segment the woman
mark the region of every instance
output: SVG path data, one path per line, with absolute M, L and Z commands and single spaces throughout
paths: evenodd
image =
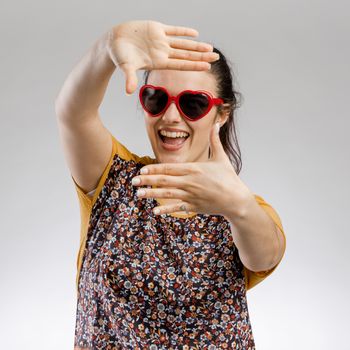
M 224 56 L 210 45 L 176 36 L 197 36 L 198 32 L 191 28 L 172 26 L 153 21 L 130 21 L 115 26 L 98 40 L 70 74 L 56 99 L 56 113 L 62 144 L 80 202 L 81 212 L 81 242 L 77 264 L 77 310 L 74 349 L 255 349 L 245 292 L 264 279 L 277 267 L 285 251 L 285 237 L 280 219 L 275 210 L 259 196 L 252 193 L 239 177 L 240 155 L 234 127 L 233 114 L 238 105 L 230 71 Z M 135 155 L 119 142 L 103 125 L 98 111 L 110 78 L 118 65 L 126 76 L 126 91 L 129 95 L 137 90 L 136 70 L 145 69 L 145 83 L 138 91 L 140 103 L 144 110 L 145 124 L 155 157 Z M 232 147 L 232 137 L 238 149 Z M 218 121 L 220 130 L 215 128 Z

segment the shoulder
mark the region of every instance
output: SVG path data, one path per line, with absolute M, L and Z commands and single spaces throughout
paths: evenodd
M 119 141 L 111 134 L 112 141 L 113 145 L 112 150 L 112 158 L 117 154 L 118 156 L 124 160 L 130 161 L 131 160 L 137 162 L 135 163 L 149 164 L 154 163 L 156 162 L 155 158 L 153 158 L 149 156 L 140 156 L 132 152 L 123 144 Z
M 78 195 L 79 201 L 81 206 L 84 210 L 89 209 L 93 206 L 101 191 L 109 175 L 113 176 L 112 175 L 118 172 L 125 162 L 131 162 L 143 164 L 144 165 L 156 163 L 156 159 L 146 155 L 144 156 L 140 156 L 134 153 L 128 149 L 125 145 L 115 138 L 113 134 L 110 134 L 112 141 L 112 151 L 108 162 L 102 174 L 96 188 L 89 194 L 89 193 L 84 192 L 82 188 L 76 183 L 72 177 L 73 182 Z

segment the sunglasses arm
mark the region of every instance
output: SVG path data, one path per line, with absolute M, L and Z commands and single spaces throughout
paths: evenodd
M 225 102 L 220 98 L 213 98 L 212 101 L 213 99 L 213 104 L 218 105 L 218 104 L 222 104 Z

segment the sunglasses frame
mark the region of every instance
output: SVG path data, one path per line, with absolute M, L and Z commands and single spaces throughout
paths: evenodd
M 172 102 L 174 101 L 176 105 L 178 110 L 181 114 L 185 118 L 190 121 L 196 121 L 202 118 L 209 113 L 213 106 L 222 104 L 225 102 L 221 98 L 217 98 L 213 97 L 211 93 L 207 91 L 203 90 L 184 90 L 180 92 L 177 96 L 173 96 L 168 92 L 166 88 L 160 86 L 156 86 L 149 84 L 145 84 L 140 88 L 139 93 L 139 99 L 143 109 L 147 112 L 150 117 L 157 117 L 166 111 Z M 179 102 L 182 95 L 187 93 L 194 94 L 204 94 L 207 98 L 209 103 L 206 111 L 194 119 L 187 116 L 182 110 Z M 142 97 L 143 91 L 147 88 L 152 88 L 156 90 L 162 90 L 168 96 L 168 100 L 165 107 L 162 110 L 162 111 L 156 114 L 152 114 L 148 111 L 143 102 Z

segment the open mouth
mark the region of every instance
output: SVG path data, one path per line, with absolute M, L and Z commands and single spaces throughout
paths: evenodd
M 158 130 L 158 135 L 161 142 L 160 143 L 163 149 L 167 151 L 177 151 L 181 148 L 183 147 L 186 142 L 186 141 L 190 136 L 190 134 L 186 133 L 182 133 L 175 135 L 174 134 L 170 136 L 168 133 L 166 136 L 164 131 Z M 178 137 L 173 137 L 176 136 Z
M 175 137 L 177 138 L 167 137 L 165 136 L 160 134 L 160 131 L 158 131 L 158 135 L 164 145 L 168 145 L 171 147 L 178 147 L 182 146 L 189 137 L 191 135 L 189 135 L 185 137 Z

